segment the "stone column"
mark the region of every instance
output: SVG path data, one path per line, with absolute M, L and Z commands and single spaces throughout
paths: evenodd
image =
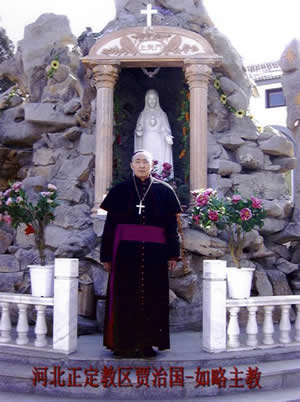
M 55 258 L 55 265 L 54 296 L 53 323 L 53 349 L 66 354 L 76 351 L 77 347 L 78 302 L 78 286 L 79 260 L 70 258 Z
M 203 299 L 202 330 L 202 346 L 205 351 L 216 353 L 226 350 L 226 271 L 226 261 L 222 260 L 204 260 L 203 265 Z
M 114 88 L 117 78 L 118 78 L 119 68 L 118 64 L 103 65 L 99 64 L 93 68 L 93 76 L 95 80 L 95 84 L 97 89 L 97 104 L 96 137 L 95 170 L 95 193 L 94 206 L 91 213 L 96 215 L 104 196 L 107 192 L 112 180 L 112 156 L 113 152 L 112 148 L 113 140 L 113 100 Z
M 211 68 L 209 66 L 200 64 L 195 61 L 185 60 L 184 72 L 190 89 L 190 190 L 198 189 L 207 187 L 207 97 L 208 83 L 211 72 Z

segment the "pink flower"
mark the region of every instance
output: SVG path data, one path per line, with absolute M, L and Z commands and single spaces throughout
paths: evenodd
M 218 221 L 219 215 L 218 217 L 218 212 L 213 210 L 211 210 L 208 212 L 208 216 L 211 221 Z
M 20 196 L 19 195 L 16 199 L 16 202 L 19 203 L 23 202 L 23 198 Z
M 52 184 L 48 184 L 48 190 L 52 191 L 56 191 L 57 189 L 57 187 L 56 186 Z
M 158 160 L 153 160 L 153 164 L 154 166 L 158 164 Z
M 203 193 L 198 196 L 197 197 L 196 199 L 197 205 L 202 206 L 203 206 L 207 205 L 209 197 Z
M 50 192 L 40 192 L 40 195 L 44 197 L 47 197 L 52 195 L 52 193 Z
M 169 170 L 173 169 L 172 168 L 172 165 L 166 162 L 164 163 L 162 164 L 164 165 L 162 165 L 164 169 Z
M 247 221 L 252 218 L 252 213 L 250 209 L 248 208 L 242 208 L 240 212 L 240 216 L 241 220 L 246 221 Z
M 207 189 L 201 194 L 209 196 L 213 193 L 213 189 L 209 188 Z
M 11 186 L 14 191 L 17 192 L 18 192 L 22 185 L 22 182 L 16 182 Z
M 232 203 L 233 203 L 235 204 L 239 202 L 242 198 L 239 194 L 234 194 L 232 197 Z
M 259 199 L 254 197 L 251 197 L 252 205 L 253 208 L 261 209 L 262 207 L 262 200 Z
M 10 197 L 9 197 L 6 202 L 7 207 L 8 206 L 12 204 L 13 204 L 13 199 Z
M 10 215 L 5 214 L 3 217 L 3 220 L 6 224 L 11 225 L 12 221 L 12 219 Z

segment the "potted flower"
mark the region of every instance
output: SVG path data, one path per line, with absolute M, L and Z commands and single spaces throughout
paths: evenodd
M 40 261 L 40 265 L 29 265 L 30 269 L 32 293 L 35 296 L 53 296 L 53 275 L 54 265 L 45 265 L 46 260 L 45 253 L 45 228 L 54 218 L 54 211 L 57 205 L 56 199 L 57 195 L 56 187 L 52 184 L 48 184 L 47 191 L 39 192 L 37 201 L 34 203 L 30 200 L 27 193 L 23 187 L 22 182 L 15 182 L 5 191 L 0 193 L 0 222 L 8 224 L 17 229 L 22 224 L 26 224 L 24 235 L 34 235 L 35 244 L 39 254 Z M 43 286 L 39 275 L 48 278 Z M 37 280 L 37 288 L 35 285 Z
M 192 211 L 192 217 L 194 222 L 206 230 L 214 226 L 227 233 L 229 247 L 232 259 L 235 267 L 227 269 L 227 276 L 230 296 L 235 298 L 246 297 L 250 295 L 252 277 L 254 268 L 241 268 L 241 258 L 246 240 L 246 233 L 251 231 L 256 227 L 261 228 L 264 224 L 264 220 L 266 213 L 262 205 L 262 200 L 253 196 L 247 199 L 243 199 L 240 194 L 235 194 L 231 197 L 218 197 L 217 191 L 211 189 L 197 190 L 192 192 L 195 204 Z M 242 284 L 245 284 L 245 280 L 239 278 L 245 271 L 250 281 L 246 288 L 246 295 L 241 297 Z M 230 280 L 233 275 L 238 280 L 238 284 L 231 286 Z M 233 295 L 232 291 L 237 292 L 237 295 Z

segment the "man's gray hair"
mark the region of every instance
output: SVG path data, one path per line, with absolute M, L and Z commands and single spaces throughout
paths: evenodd
M 133 154 L 131 160 L 132 161 L 134 160 L 136 155 L 140 153 L 144 154 L 144 155 L 150 163 L 151 164 L 153 160 L 152 154 L 148 151 L 143 149 L 138 149 L 140 150 L 136 150 Z

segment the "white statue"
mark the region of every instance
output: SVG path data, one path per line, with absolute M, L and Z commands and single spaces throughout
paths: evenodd
M 173 136 L 171 135 L 171 131 L 167 115 L 161 108 L 159 104 L 159 96 L 156 90 L 151 89 L 146 92 L 145 99 L 145 105 L 144 109 L 140 114 L 136 125 L 134 143 L 134 150 L 140 149 L 144 149 L 148 151 L 152 154 L 154 160 L 158 160 L 158 172 L 160 173 L 163 169 L 162 165 L 166 162 L 172 165 L 173 170 L 173 161 L 172 152 Z M 171 177 L 174 176 L 172 171 Z

